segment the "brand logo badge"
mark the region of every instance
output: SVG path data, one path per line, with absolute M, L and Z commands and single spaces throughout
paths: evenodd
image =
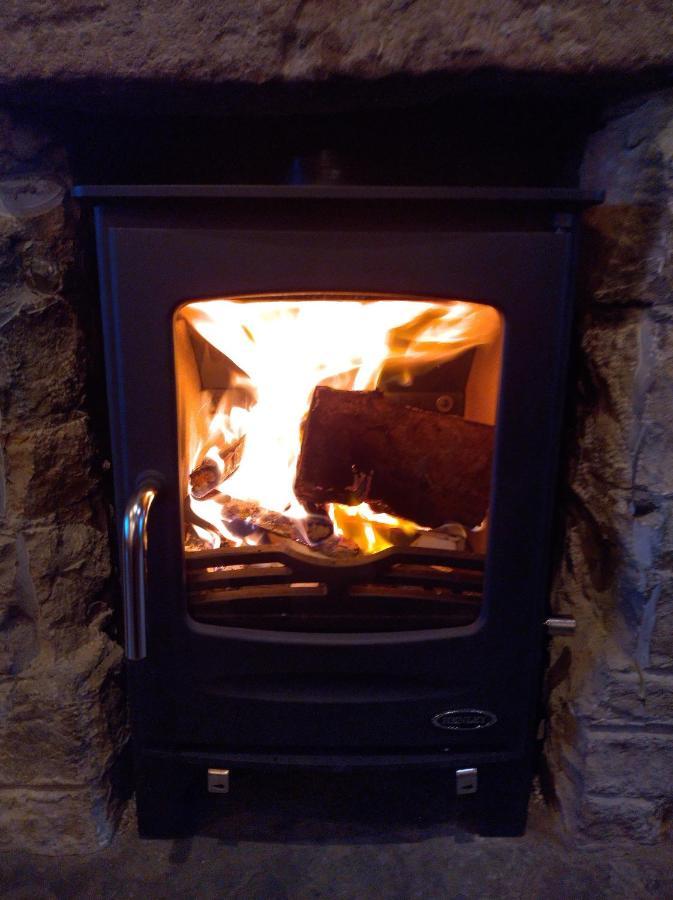
M 432 724 L 436 727 L 447 730 L 464 731 L 472 731 L 492 726 L 497 722 L 497 717 L 492 713 L 488 711 L 476 709 L 459 709 L 443 711 L 432 717 Z

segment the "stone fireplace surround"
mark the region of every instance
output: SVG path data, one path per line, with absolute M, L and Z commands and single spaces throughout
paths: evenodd
M 673 28 L 665 3 L 645 2 L 636 19 L 609 3 L 537 4 L 455 4 L 451 12 L 432 2 L 309 3 L 230 5 L 216 11 L 203 4 L 143 4 L 133 9 L 73 3 L 1 11 L 0 30 L 7 52 L 0 56 L 0 373 L 0 849 L 22 846 L 45 852 L 83 852 L 110 840 L 128 796 L 127 731 L 118 636 L 118 582 L 113 569 L 104 394 L 91 227 L 88 214 L 66 194 L 74 180 L 151 180 L 159 164 L 145 135 L 148 110 L 172 114 L 176 132 L 218 136 L 235 145 L 239 133 L 230 123 L 254 119 L 256 129 L 269 112 L 315 113 L 323 122 L 338 114 L 386 109 L 400 123 L 431 98 L 446 98 L 438 109 L 462 130 L 477 127 L 454 112 L 487 104 L 529 112 L 511 122 L 527 123 L 530 154 L 559 154 L 547 177 L 606 192 L 606 203 L 586 212 L 573 380 L 570 392 L 552 608 L 577 618 L 577 636 L 552 641 L 547 679 L 548 715 L 540 788 L 565 829 L 584 841 L 627 836 L 647 843 L 670 839 L 673 816 L 673 558 L 673 311 L 673 92 L 666 87 L 673 62 Z M 572 139 L 563 150 L 532 126 L 559 97 Z M 106 139 L 121 123 L 138 157 L 119 161 Z M 198 142 L 183 138 L 176 168 Z M 211 117 L 192 131 L 192 116 L 207 111 Z M 163 128 L 162 153 L 173 144 Z M 481 174 L 458 166 L 463 178 Z

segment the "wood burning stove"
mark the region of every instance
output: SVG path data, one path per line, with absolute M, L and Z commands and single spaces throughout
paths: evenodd
M 74 195 L 95 201 L 117 512 L 123 527 L 126 646 L 137 770 L 137 819 L 144 835 L 177 832 L 191 775 L 210 770 L 213 789 L 237 768 L 436 769 L 447 794 L 473 794 L 483 833 L 520 833 L 526 820 L 544 643 L 549 550 L 571 306 L 571 280 L 578 209 L 597 198 L 575 191 L 322 186 L 116 187 L 78 187 Z

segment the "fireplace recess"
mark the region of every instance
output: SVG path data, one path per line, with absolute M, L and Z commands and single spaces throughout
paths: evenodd
M 250 769 L 435 770 L 447 793 L 475 806 L 482 833 L 518 833 L 523 829 L 533 763 L 545 635 L 572 630 L 572 622 L 547 617 L 548 566 L 572 303 L 572 282 L 578 211 L 601 198 L 580 191 L 349 186 L 82 186 L 73 193 L 95 205 L 116 502 L 124 559 L 125 638 L 137 773 L 137 808 L 141 834 L 173 834 L 182 828 L 188 791 L 206 772 Z M 299 516 L 279 500 L 251 503 L 244 470 L 254 446 L 254 419 L 280 378 L 252 377 L 263 341 L 244 314 L 296 325 L 318 312 L 324 317 L 320 339 L 329 349 L 336 326 L 353 316 L 390 315 L 386 344 L 416 347 L 412 376 L 397 377 L 388 359 L 357 393 L 368 345 L 352 354 L 355 362 L 313 379 L 309 414 L 295 414 L 302 452 L 293 456 L 290 486 L 304 504 Z M 406 493 L 394 477 L 405 467 L 362 437 L 366 427 L 352 427 L 351 409 L 364 409 L 358 423 L 377 417 L 388 446 L 406 446 L 424 463 L 426 431 L 440 435 L 430 454 L 438 483 L 455 458 L 475 470 L 445 494 L 454 513 L 440 529 L 441 510 L 430 513 L 418 493 L 433 483 L 432 466 L 410 475 Z M 455 333 L 434 326 L 488 312 L 490 336 L 457 351 Z M 332 443 L 354 475 L 325 488 L 326 447 Z M 474 372 L 479 352 L 494 361 L 478 384 L 488 384 L 489 406 L 475 405 Z M 206 409 L 211 423 L 224 411 L 218 445 L 192 440 Z M 197 326 L 218 309 L 233 323 L 201 341 Z M 247 369 L 227 344 L 236 328 L 246 335 Z M 334 408 L 331 433 L 313 407 Z M 305 377 L 307 366 L 295 364 L 298 346 L 286 368 Z M 429 342 L 440 347 L 440 358 L 424 359 Z M 360 501 L 367 504 L 357 523 L 350 522 Z M 239 494 L 224 493 L 238 477 Z

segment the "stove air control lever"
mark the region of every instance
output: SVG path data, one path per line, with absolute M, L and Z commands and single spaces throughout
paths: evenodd
M 138 488 L 131 496 L 126 506 L 123 522 L 123 592 L 125 655 L 130 660 L 141 660 L 147 656 L 146 624 L 147 562 L 147 521 L 150 507 L 158 492 L 159 486 L 159 479 L 149 476 L 140 482 Z
M 576 620 L 570 616 L 557 615 L 552 617 L 547 618 L 544 623 L 548 636 L 574 636 L 576 629 Z

